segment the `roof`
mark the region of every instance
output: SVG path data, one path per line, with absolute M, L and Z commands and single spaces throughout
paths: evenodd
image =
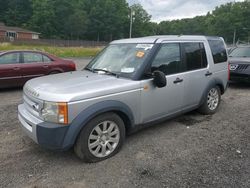
M 2 23 L 0 25 L 0 31 L 13 31 L 21 33 L 29 33 L 36 34 L 40 34 L 40 33 L 32 31 L 17 27 L 11 27 L 7 26 Z
M 203 41 L 211 38 L 215 38 L 217 39 L 220 37 L 211 37 L 196 35 L 160 35 L 156 36 L 151 36 L 138 38 L 124 39 L 114 41 L 110 44 L 128 43 L 160 43 L 165 40 L 170 41 L 177 41 L 181 40 L 190 41 Z
M 49 54 L 47 52 L 36 50 L 27 50 L 23 49 L 25 50 L 12 50 L 4 51 L 0 51 L 0 55 L 7 53 L 20 52 L 31 52 L 36 53 L 34 52 L 45 54 Z

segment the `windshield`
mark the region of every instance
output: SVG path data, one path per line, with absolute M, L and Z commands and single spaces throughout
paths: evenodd
M 106 48 L 94 59 L 90 62 L 86 68 L 87 69 L 93 71 L 106 73 L 110 73 L 127 77 L 131 77 L 136 70 L 138 70 L 146 58 L 149 53 L 149 52 L 153 46 L 153 44 L 111 44 Z
M 250 47 L 241 47 L 239 48 L 235 48 L 234 51 L 233 49 L 229 55 L 231 57 L 250 57 Z

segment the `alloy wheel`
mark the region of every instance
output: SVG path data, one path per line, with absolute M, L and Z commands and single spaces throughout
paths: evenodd
M 90 152 L 96 157 L 101 158 L 105 157 L 109 155 L 115 150 L 119 143 L 120 139 L 120 131 L 118 126 L 115 122 L 111 121 L 104 121 L 95 126 L 89 136 L 88 141 L 88 147 Z
M 219 103 L 219 97 L 218 90 L 216 88 L 212 88 L 209 92 L 207 98 L 207 104 L 209 109 L 213 111 L 214 110 L 216 109 Z

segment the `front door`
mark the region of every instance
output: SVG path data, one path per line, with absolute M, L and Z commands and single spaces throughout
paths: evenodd
M 180 72 L 181 65 L 181 61 L 180 44 L 178 43 L 164 43 L 161 47 L 153 61 L 151 67 L 151 72 L 158 70 L 164 72 L 166 76 L 167 81 L 167 85 L 162 88 L 157 88 L 153 83 L 153 79 L 142 80 L 141 82 L 143 90 L 141 95 L 142 101 L 141 100 L 142 108 L 141 120 L 143 124 L 144 123 L 162 118 L 181 111 L 183 99 L 183 95 L 184 89 L 183 84 L 183 80 L 182 76 Z

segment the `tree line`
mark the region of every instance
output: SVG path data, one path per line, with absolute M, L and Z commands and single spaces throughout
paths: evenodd
M 133 36 L 140 36 L 151 35 L 153 28 L 151 28 L 150 15 L 143 9 L 141 5 L 137 4 L 130 7 L 126 1 L 127 0 L 0 0 L 0 20 L 9 26 L 16 26 L 25 28 L 39 32 L 43 38 L 76 39 L 84 39 L 102 41 L 108 41 L 120 38 L 127 38 L 129 35 L 130 12 L 132 8 L 135 11 Z
M 233 2 L 225 4 L 215 8 L 212 12 L 208 12 L 205 16 L 199 16 L 189 19 L 185 19 L 170 21 L 164 21 L 159 24 L 157 34 L 194 34 L 209 35 L 222 36 L 227 43 L 233 43 L 234 34 L 236 34 L 235 38 L 236 40 L 249 41 L 250 39 L 250 1 L 249 0 L 242 2 Z
M 236 39 L 249 40 L 250 28 L 250 1 L 238 2 L 233 2 L 217 7 L 212 11 L 203 16 L 198 16 L 193 18 L 167 21 L 163 21 L 159 23 L 150 22 L 151 17 L 143 8 L 140 4 L 129 6 L 126 0 L 37 0 L 0 0 L 0 22 L 4 22 L 7 26 L 16 26 L 21 27 L 39 32 L 43 38 L 68 39 L 78 39 L 102 41 L 108 41 L 116 39 L 129 37 L 130 17 L 131 10 L 134 12 L 133 17 L 133 24 L 132 37 L 138 37 L 151 35 L 184 34 L 212 35 L 223 36 L 227 43 L 232 43 L 234 35 L 236 33 Z

